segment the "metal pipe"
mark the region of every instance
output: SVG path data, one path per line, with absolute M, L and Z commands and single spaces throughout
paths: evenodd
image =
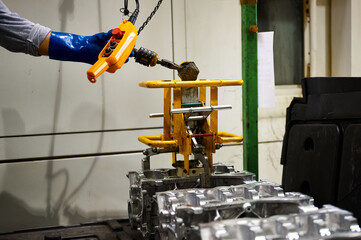
M 185 120 L 188 121 L 199 121 L 203 120 L 207 118 L 209 114 L 208 115 L 204 116 L 206 115 L 196 116 L 190 116 Z
M 221 106 L 212 106 L 200 107 L 188 108 L 172 109 L 171 112 L 172 114 L 189 113 L 203 112 L 207 111 L 208 112 L 216 110 L 219 110 L 232 109 L 232 106 L 230 105 L 225 105 Z
M 198 146 L 198 144 L 195 138 L 193 137 L 191 137 L 192 142 L 195 148 L 199 147 Z M 189 135 L 192 136 L 193 134 L 193 133 L 189 126 L 187 126 L 187 130 Z
M 155 118 L 164 117 L 164 113 L 151 113 L 153 114 L 149 114 L 150 119 L 151 118 Z

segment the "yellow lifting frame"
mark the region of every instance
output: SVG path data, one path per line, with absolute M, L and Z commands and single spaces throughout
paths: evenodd
M 173 88 L 194 87 L 210 87 L 214 86 L 215 87 L 230 86 L 243 85 L 243 80 L 237 79 L 200 79 L 192 81 L 172 80 L 163 80 L 147 81 L 143 81 L 139 83 L 140 88 L 141 87 L 150 88 Z
M 164 88 L 163 129 L 163 134 L 159 135 L 145 135 L 138 138 L 139 141 L 149 146 L 154 147 L 178 148 L 178 152 L 184 156 L 184 173 L 189 175 L 189 157 L 192 153 L 191 138 L 188 133 L 186 127 L 183 114 L 175 114 L 171 116 L 171 88 L 173 88 L 173 109 L 181 109 L 181 88 L 198 87 L 199 89 L 199 101 L 205 105 L 206 99 L 206 87 L 210 87 L 210 101 L 212 106 L 218 106 L 218 87 L 243 85 L 243 80 L 237 79 L 199 79 L 192 81 L 170 80 L 148 81 L 139 82 L 139 86 L 149 88 Z M 206 153 L 211 171 L 213 164 L 212 154 L 215 153 L 215 143 L 223 143 L 240 142 L 244 139 L 242 137 L 234 134 L 223 132 L 218 132 L 218 111 L 213 111 L 210 115 L 210 125 L 208 124 L 208 120 L 203 122 L 203 129 L 207 132 L 212 134 L 212 136 L 205 138 Z M 172 163 L 176 164 L 176 154 L 173 154 L 173 159 Z M 170 130 L 173 124 L 173 132 Z

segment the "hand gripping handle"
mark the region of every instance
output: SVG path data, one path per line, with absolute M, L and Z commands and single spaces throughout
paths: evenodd
M 135 45 L 137 37 L 137 30 L 133 24 L 127 20 L 123 20 L 117 28 L 113 29 L 112 36 L 108 42 L 100 53 L 98 57 L 98 61 L 87 71 L 87 76 L 90 82 L 95 83 L 97 78 L 106 71 L 113 73 L 117 70 L 121 68 L 126 61 L 130 55 Z

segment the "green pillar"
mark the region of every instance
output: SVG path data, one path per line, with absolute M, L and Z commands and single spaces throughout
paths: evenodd
M 256 174 L 258 180 L 258 95 L 257 72 L 257 0 L 241 0 L 242 36 L 242 77 L 244 81 L 242 97 L 243 115 L 243 160 L 244 170 L 246 170 Z

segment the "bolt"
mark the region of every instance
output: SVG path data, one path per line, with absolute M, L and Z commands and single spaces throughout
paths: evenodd
M 249 27 L 249 31 L 252 33 L 257 33 L 258 31 L 258 27 L 255 25 L 253 25 Z

